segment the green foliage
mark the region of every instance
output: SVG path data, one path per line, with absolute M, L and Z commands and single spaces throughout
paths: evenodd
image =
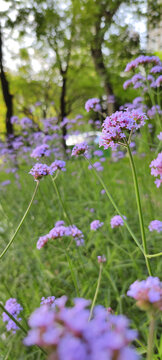
M 64 203 L 73 223 L 83 231 L 85 238 L 85 246 L 77 249 L 75 243 L 71 243 L 68 253 L 70 260 L 70 267 L 67 258 L 65 250 L 69 247 L 69 239 L 51 241 L 40 251 L 36 249 L 36 243 L 39 237 L 49 232 L 57 220 L 64 219 L 63 212 L 49 177 L 41 181 L 36 199 L 18 235 L 13 244 L 1 261 L 1 280 L 0 285 L 1 301 L 5 302 L 10 297 L 16 297 L 24 308 L 23 317 L 23 323 L 26 328 L 26 321 L 33 310 L 38 307 L 42 296 L 54 295 L 57 297 L 66 294 L 70 297 L 70 302 L 76 295 L 76 288 L 73 281 L 77 281 L 79 296 L 89 299 L 93 298 L 98 277 L 97 255 L 105 254 L 108 261 L 104 264 L 100 290 L 97 299 L 97 303 L 114 309 L 115 313 L 123 313 L 131 319 L 133 327 L 137 328 L 139 332 L 139 340 L 143 345 L 140 350 L 145 352 L 147 337 L 147 327 L 146 314 L 135 307 L 133 302 L 125 295 L 130 284 L 137 279 L 142 279 L 147 276 L 147 272 L 144 259 L 124 226 L 118 229 L 110 229 L 110 218 L 116 213 L 105 195 L 100 195 L 101 186 L 93 175 L 92 170 L 87 170 L 88 165 L 84 159 L 67 162 L 67 172 L 60 174 L 57 183 Z M 31 193 L 34 189 L 34 183 L 32 178 L 29 174 L 26 167 L 19 170 L 21 189 L 17 188 L 11 174 L 12 185 L 1 191 L 0 224 L 1 252 L 12 235 L 24 212 L 31 197 Z M 130 168 L 127 158 L 113 164 L 108 156 L 102 176 L 109 189 L 139 240 L 140 234 Z M 148 231 L 148 225 L 150 221 L 159 217 L 161 206 L 159 199 L 159 193 L 150 174 L 149 164 L 153 156 L 147 155 L 144 160 L 136 155 L 135 159 L 142 198 L 142 206 L 144 210 L 144 218 L 149 252 L 156 253 L 160 251 L 160 234 L 153 234 Z M 15 336 L 5 332 L 5 326 L 1 324 L 1 335 L 6 338 L 1 342 L 1 352 L 8 360 L 37 359 L 44 359 L 44 355 L 35 347 L 28 349 L 22 343 L 23 335 L 19 330 Z M 153 258 L 151 262 L 154 275 L 161 276 L 161 263 L 158 258 Z M 90 222 L 96 219 L 104 222 L 104 226 L 96 232 L 90 231 Z M 6 175 L 1 173 L 0 182 L 5 179 Z M 160 345 L 158 339 L 156 344 L 157 350 Z M 95 212 L 91 213 L 90 208 L 94 208 Z M 70 268 L 71 266 L 73 270 L 73 276 Z M 156 359 L 160 359 L 157 354 Z

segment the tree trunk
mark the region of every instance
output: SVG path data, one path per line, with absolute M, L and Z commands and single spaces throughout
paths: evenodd
M 2 39 L 1 26 L 0 29 L 0 75 L 2 91 L 3 96 L 6 107 L 7 108 L 5 120 L 6 125 L 6 129 L 7 137 L 8 137 L 14 133 L 13 130 L 13 126 L 11 122 L 11 118 L 13 115 L 13 96 L 10 92 L 9 88 L 9 84 L 4 71 L 3 64 L 3 56 L 2 43 Z
M 66 113 L 66 81 L 67 83 L 66 72 L 68 71 L 62 71 L 62 85 L 60 101 L 60 122 L 64 122 L 63 121 L 67 114 Z M 65 136 L 67 135 L 67 131 L 66 124 L 62 127 L 62 144 L 65 151 L 65 153 L 67 148 Z
M 96 46 L 92 47 L 94 46 L 91 47 L 91 52 L 93 59 L 95 65 L 96 71 L 103 80 L 104 84 L 104 86 L 107 97 L 108 98 L 113 95 L 113 92 L 112 87 L 110 83 L 106 68 L 104 64 L 103 56 L 102 54 L 101 45 L 96 43 Z M 111 115 L 113 112 L 114 107 L 113 104 L 108 102 L 107 105 L 108 115 Z
M 104 42 L 104 39 L 105 31 L 107 31 L 111 24 L 112 18 L 114 14 L 119 6 L 119 2 L 114 10 L 115 11 L 106 11 L 105 9 L 105 5 L 104 5 L 98 0 L 98 6 L 100 11 L 99 12 L 95 20 L 94 25 L 95 33 L 94 31 L 93 36 L 91 44 L 91 53 L 94 63 L 96 71 L 99 75 L 103 81 L 105 90 L 108 100 L 107 107 L 108 115 L 112 114 L 114 110 L 114 105 L 110 100 L 109 96 L 113 96 L 113 91 L 109 77 L 108 72 L 105 66 L 104 61 L 102 50 L 102 46 Z M 104 30 L 101 25 L 103 16 L 106 16 L 106 20 L 107 26 Z

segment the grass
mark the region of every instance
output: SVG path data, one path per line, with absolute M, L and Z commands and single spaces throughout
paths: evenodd
M 41 180 L 37 194 L 31 209 L 11 247 L 1 260 L 1 277 L 0 286 L 1 300 L 4 304 L 9 297 L 16 297 L 23 307 L 23 324 L 27 329 L 27 320 L 32 311 L 40 305 L 41 296 L 54 295 L 58 297 L 65 294 L 69 297 L 69 304 L 77 296 L 93 299 L 95 293 L 99 272 L 99 266 L 97 262 L 97 255 L 105 254 L 107 261 L 103 266 L 100 288 L 96 303 L 112 308 L 116 313 L 122 313 L 132 320 L 132 326 L 138 329 L 140 334 L 139 341 L 143 344 L 141 348 L 144 355 L 147 341 L 147 321 L 146 314 L 135 307 L 134 301 L 127 297 L 126 293 L 130 284 L 137 279 L 145 279 L 148 275 L 143 256 L 128 232 L 125 226 L 117 229 L 111 229 L 110 224 L 111 217 L 116 214 L 105 194 L 101 195 L 102 187 L 94 175 L 93 170 L 87 170 L 88 164 L 84 158 L 67 161 L 67 173 L 60 173 L 56 181 L 65 207 L 73 223 L 84 233 L 85 241 L 85 247 L 76 248 L 74 241 L 68 250 L 69 239 L 51 241 L 40 251 L 36 249 L 36 243 L 39 237 L 49 232 L 57 220 L 65 220 L 62 208 L 52 185 L 50 177 Z M 13 184 L 1 190 L 0 211 L 0 253 L 4 249 L 14 232 L 29 203 L 35 184 L 32 177 L 28 174 L 28 170 L 25 166 L 19 169 L 20 181 L 20 189 L 13 180 L 13 175 L 9 175 Z M 127 221 L 141 244 L 141 238 L 132 177 L 128 159 L 127 157 L 114 164 L 108 157 L 104 165 L 104 170 L 101 174 L 123 215 L 127 216 Z M 156 188 L 153 178 L 150 174 L 149 165 L 153 157 L 152 153 L 143 158 L 135 156 L 135 160 L 140 189 L 148 249 L 149 254 L 160 252 L 160 235 L 156 233 L 149 233 L 148 226 L 151 220 L 160 219 L 160 196 L 161 190 Z M 0 319 L 0 360 L 45 359 L 45 355 L 36 347 L 27 348 L 22 344 L 23 334 L 19 331 L 14 335 L 6 333 L 4 325 Z M 150 260 L 154 276 L 160 276 L 162 268 L 161 258 L 154 258 Z M 90 224 L 95 218 L 104 222 L 104 226 L 95 232 L 90 231 Z M 160 350 L 159 339 L 155 342 L 157 349 L 153 359 L 160 359 Z M 6 175 L 2 172 L 0 176 L 0 182 L 6 179 Z M 89 210 L 94 208 L 94 214 Z

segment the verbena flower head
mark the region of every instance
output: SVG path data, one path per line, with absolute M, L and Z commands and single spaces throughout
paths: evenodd
M 84 142 L 76 145 L 75 145 L 73 149 L 72 150 L 72 154 L 70 155 L 75 156 L 86 154 L 87 154 L 88 150 L 88 145 Z
M 109 95 L 107 101 L 108 104 L 110 104 L 113 103 L 111 104 L 115 103 L 115 96 L 113 95 Z
M 162 312 L 162 282 L 160 282 L 159 278 L 150 276 L 145 280 L 140 281 L 136 280 L 130 287 L 127 293 L 127 295 L 134 298 L 137 302 L 137 306 L 141 308 L 143 310 L 151 310 L 149 311 L 157 310 L 161 310 Z
M 161 75 L 156 79 L 155 83 L 156 87 L 160 87 L 162 84 L 162 75 Z
M 94 156 L 102 157 L 104 154 L 102 150 L 97 150 L 95 151 L 94 151 L 93 155 L 94 153 Z
M 111 218 L 110 225 L 111 223 L 111 228 L 120 227 L 118 226 L 123 226 L 124 224 L 124 222 L 121 216 L 119 215 L 115 215 L 115 216 Z M 123 216 L 124 219 L 127 219 L 125 218 L 127 217 Z
M 33 127 L 33 122 L 30 118 L 24 117 L 26 118 L 21 119 L 20 124 L 23 128 L 28 128 L 29 126 L 29 128 Z
M 46 298 L 44 297 L 41 298 L 41 303 L 39 304 L 43 305 L 47 305 L 53 307 L 55 307 L 55 298 L 56 300 L 55 296 L 50 296 Z
M 44 245 L 48 242 L 49 238 L 49 234 L 39 237 L 39 238 L 37 242 L 37 249 L 40 250 L 43 246 L 44 248 Z
M 50 156 L 51 152 L 49 148 L 49 145 L 45 144 L 44 144 L 40 146 L 37 146 L 32 152 L 30 156 L 33 158 L 38 159 L 45 156 L 47 157 Z
M 103 195 L 106 193 L 105 189 L 102 189 L 101 192 L 102 196 Z
M 105 255 L 100 255 L 98 256 L 97 257 L 98 263 L 102 263 L 106 262 L 106 258 Z
M 105 119 L 103 123 L 102 135 L 100 137 L 99 141 L 99 145 L 104 147 L 106 149 L 110 147 L 114 147 L 117 143 L 123 142 L 123 139 L 127 137 L 130 132 L 130 131 L 137 130 L 145 124 L 145 120 L 147 119 L 146 115 L 139 110 L 128 110 L 128 109 L 124 111 L 118 111 L 113 114 Z
M 98 161 L 94 163 L 92 168 L 92 165 L 89 165 L 88 168 L 90 170 L 94 167 L 98 172 L 99 170 L 99 172 L 104 170 L 104 169 L 100 162 Z
M 151 221 L 148 227 L 151 232 L 153 231 L 157 231 L 158 233 L 162 232 L 162 221 L 156 220 L 152 220 L 154 221 Z
M 90 227 L 91 230 L 95 231 L 104 225 L 104 223 L 99 221 L 100 220 L 95 220 L 91 222 Z
M 125 81 L 123 85 L 123 89 L 126 90 L 131 84 L 132 86 L 132 79 L 129 79 Z
M 147 80 L 150 82 L 154 82 L 155 80 L 155 78 L 151 75 L 150 74 L 147 76 Z
M 50 170 L 49 170 L 51 175 L 53 175 L 55 171 L 56 172 L 58 170 L 62 171 L 66 171 L 66 167 L 65 169 L 66 164 L 65 161 L 59 160 L 55 160 L 50 166 Z
M 15 298 L 11 298 L 7 300 L 5 306 L 4 306 L 7 311 L 18 321 L 20 322 L 21 320 L 22 319 L 18 317 L 19 313 L 23 310 L 22 306 L 19 304 Z M 14 334 L 18 328 L 19 330 L 19 328 L 15 323 L 13 320 L 11 320 L 9 316 L 4 312 L 2 314 L 3 322 L 7 322 L 6 327 L 7 331 L 12 331 Z
M 63 297 L 56 300 L 54 309 L 47 305 L 44 305 L 37 309 L 35 311 L 29 318 L 29 326 L 31 327 L 26 338 L 24 340 L 24 344 L 28 346 L 35 345 L 41 346 L 47 350 L 49 355 L 49 360 L 95 360 L 99 359 L 112 360 L 138 360 L 139 357 L 130 343 L 137 338 L 137 332 L 129 328 L 129 320 L 125 317 L 121 315 L 113 315 L 101 306 L 95 307 L 93 317 L 89 322 L 90 310 L 86 308 L 90 303 L 88 300 L 81 298 L 74 299 L 74 307 L 67 307 L 66 305 L 67 297 Z
M 150 71 L 150 73 L 153 73 L 154 74 L 162 72 L 162 66 L 158 65 L 153 67 L 152 67 Z
M 30 171 L 29 174 L 30 174 L 36 179 L 34 180 L 39 180 L 43 177 L 48 175 L 49 173 L 49 168 L 46 164 L 36 163 Z
M 157 135 L 157 137 L 161 142 L 162 140 L 162 133 L 161 131 L 159 135 Z
M 158 57 L 154 56 L 148 56 L 140 55 L 140 56 L 133 60 L 129 63 L 127 65 L 125 69 L 125 72 L 129 72 L 130 70 L 135 69 L 140 65 L 144 65 L 152 63 L 156 65 L 161 65 L 160 59 Z
M 134 85 L 140 80 L 145 80 L 145 79 L 143 75 L 139 73 L 140 74 L 135 74 L 132 78 L 131 80 L 133 85 Z
M 11 182 L 10 180 L 6 180 L 2 182 L 1 181 L 0 186 L 4 187 L 12 183 Z
M 162 182 L 162 152 L 158 154 L 157 158 L 152 161 L 150 165 L 151 169 L 151 175 L 155 176 L 156 177 L 158 178 L 155 181 L 155 185 L 156 183 L 157 188 L 159 188 Z
M 159 105 L 155 104 L 157 105 L 152 106 L 147 112 L 147 115 L 151 118 L 153 118 L 156 114 L 157 113 L 160 115 L 162 115 L 162 111 Z
M 65 222 L 62 220 L 60 220 L 56 222 L 55 224 L 56 228 L 58 226 L 65 225 Z
M 77 247 L 78 246 L 80 246 L 84 245 L 84 236 L 81 230 L 80 230 L 74 225 L 70 225 L 72 226 L 68 226 L 70 227 L 68 228 L 71 233 L 70 235 L 71 235 L 76 242 Z
M 58 225 L 60 226 L 55 226 L 49 233 L 49 238 L 51 239 L 55 239 L 62 238 L 64 236 L 69 236 L 71 235 L 71 231 L 70 231 L 69 227 L 67 227 L 63 225 Z
M 37 245 L 37 249 L 39 249 L 39 250 L 50 240 L 60 239 L 64 237 L 67 237 L 72 236 L 75 241 L 77 246 L 81 246 L 84 245 L 84 236 L 81 230 L 78 229 L 75 225 L 65 226 L 64 221 L 60 220 L 62 221 L 57 221 L 54 227 L 50 231 L 47 235 L 41 236 L 38 240 Z
M 88 100 L 87 101 L 85 104 L 85 108 L 88 113 L 92 108 L 94 111 L 99 111 L 101 110 L 100 101 L 98 98 L 92 98 Z
M 11 119 L 11 123 L 14 124 L 18 124 L 18 116 L 12 116 Z

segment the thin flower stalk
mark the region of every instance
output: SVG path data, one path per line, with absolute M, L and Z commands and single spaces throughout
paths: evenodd
M 104 182 L 98 173 L 89 159 L 85 156 L 86 160 L 89 162 L 93 169 L 97 177 L 101 184 L 104 189 L 107 196 L 114 207 L 123 220 L 123 221 L 132 237 L 138 247 L 141 251 L 144 256 L 144 252 L 143 248 L 139 242 L 135 235 L 132 231 L 130 227 L 120 211 L 118 207 L 112 197 L 109 191 Z
M 18 226 L 16 230 L 11 239 L 3 251 L 0 255 L 0 260 L 3 257 L 8 250 L 11 245 L 13 242 L 23 223 L 30 209 L 36 195 L 38 189 L 39 183 L 39 181 L 37 181 L 36 184 L 36 186 L 33 193 L 32 197 L 28 206 Z
M 153 356 L 154 344 L 155 326 L 155 317 L 153 316 L 150 317 L 149 333 L 148 338 L 147 353 L 147 360 L 152 360 Z
M 57 178 L 54 178 L 51 176 L 52 183 L 54 188 L 59 200 L 61 207 L 62 207 L 64 216 L 67 220 L 70 225 L 72 225 L 71 219 L 70 218 L 65 207 L 60 194 L 58 187 L 55 180 Z
M 152 275 L 152 272 L 149 260 L 147 256 L 147 246 L 145 232 L 144 226 L 143 215 L 142 211 L 140 195 L 139 190 L 138 181 L 135 166 L 131 151 L 129 146 L 127 142 L 127 148 L 130 162 L 133 178 L 137 204 L 139 220 L 140 225 L 141 235 L 144 252 L 145 260 L 149 275 Z
M 100 286 L 101 280 L 102 271 L 103 265 L 102 263 L 98 264 L 100 265 L 99 268 L 99 274 L 97 284 L 96 289 L 92 303 L 90 311 L 89 320 L 90 321 L 92 317 L 93 313 L 93 311 L 96 301 Z
M 152 258 L 162 256 L 162 252 L 154 254 L 147 254 L 146 257 L 148 258 Z

